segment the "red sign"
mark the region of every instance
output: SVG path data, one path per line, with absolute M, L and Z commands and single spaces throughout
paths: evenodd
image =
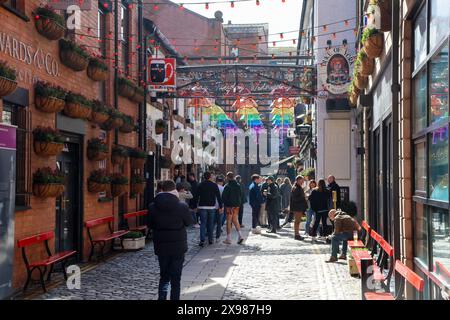
M 300 152 L 300 147 L 289 147 L 289 151 L 290 155 L 298 155 Z
M 149 58 L 148 65 L 148 71 L 149 87 L 154 90 L 162 91 L 166 91 L 172 89 L 176 87 L 176 60 L 173 58 Z

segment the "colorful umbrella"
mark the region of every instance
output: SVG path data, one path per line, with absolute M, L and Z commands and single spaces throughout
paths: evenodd
M 233 107 L 236 108 L 236 114 L 238 118 L 242 121 L 244 121 L 249 128 L 256 128 L 263 127 L 263 123 L 262 123 L 260 115 L 258 111 L 258 106 L 254 99 L 247 97 L 249 98 L 242 98 L 238 99 L 234 102 Z
M 293 100 L 286 98 L 278 98 L 272 102 L 271 106 L 272 110 L 271 112 L 272 116 L 272 123 L 276 128 L 280 128 L 284 129 L 292 126 L 295 120 L 294 105 L 295 107 Z
M 222 108 L 216 105 L 211 106 L 204 109 L 204 114 L 210 115 L 209 116 L 211 121 L 215 122 L 217 127 L 218 128 L 222 129 L 226 129 L 235 128 L 236 126 L 234 122 L 228 117 Z

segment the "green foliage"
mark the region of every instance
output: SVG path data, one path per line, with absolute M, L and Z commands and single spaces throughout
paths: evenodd
M 135 239 L 142 238 L 144 236 L 142 232 L 136 231 L 130 231 L 130 232 L 126 234 L 121 238 L 126 239 Z
M 145 159 L 147 156 L 144 150 L 143 150 L 139 148 L 133 148 L 132 150 L 131 148 L 129 154 L 131 158 L 140 158 Z
M 39 168 L 33 175 L 33 182 L 39 184 L 63 184 L 64 182 L 64 174 L 60 171 L 56 169 L 55 170 L 50 168 L 51 167 L 46 167 L 44 168 Z
M 366 28 L 363 33 L 362 35 L 361 42 L 364 44 L 370 37 L 379 33 L 379 31 L 375 28 Z
M 102 102 L 97 100 L 93 100 L 95 101 L 92 101 L 92 111 L 94 112 L 103 114 L 108 115 L 110 114 L 110 108 Z
M 90 59 L 91 57 L 84 47 L 78 45 L 74 42 L 69 40 L 63 39 L 61 39 L 59 40 L 60 50 L 65 50 L 72 51 L 76 53 L 85 59 Z
M 92 108 L 93 102 L 82 95 L 69 92 L 66 97 L 66 102 L 70 103 L 79 104 L 89 108 Z
M 116 173 L 112 175 L 112 178 L 111 183 L 117 185 L 125 185 L 129 183 L 129 179 L 125 176 L 119 173 Z
M 133 128 L 134 130 L 136 126 L 135 125 L 133 117 L 132 117 L 128 115 L 123 114 L 122 116 L 123 122 L 124 120 L 124 125 L 128 125 L 133 126 Z
M 102 70 L 107 71 L 108 69 L 108 67 L 106 63 L 101 59 L 95 57 L 91 57 L 89 63 L 90 66 L 93 67 L 98 68 Z
M 47 5 L 44 7 L 39 7 L 37 8 L 35 13 L 41 18 L 52 20 L 62 27 L 65 27 L 65 21 L 64 17 L 57 13 L 56 12 L 53 8 Z
M 98 170 L 92 171 L 88 179 L 90 181 L 102 184 L 110 184 L 111 182 L 111 177 L 104 169 L 100 169 Z
M 36 95 L 40 96 L 41 97 L 52 97 L 64 100 L 67 94 L 64 90 L 64 89 L 58 86 L 52 86 L 51 84 L 40 81 L 36 83 L 35 90 Z
M 162 120 L 163 119 L 158 119 L 157 121 L 156 119 L 155 126 L 156 127 L 161 128 L 165 128 L 166 124 L 166 121 Z
M 145 183 L 146 181 L 145 177 L 141 175 L 135 174 L 133 174 L 131 178 L 131 182 L 132 184 L 136 184 Z
M 119 77 L 118 82 L 119 86 L 125 85 L 128 86 L 132 87 L 136 87 L 136 85 L 131 80 L 121 77 Z
M 123 118 L 123 113 L 122 113 L 116 109 L 112 108 L 109 109 L 109 114 L 111 119 L 114 120 L 118 118 Z
M 65 141 L 64 140 L 62 136 L 59 132 L 59 131 L 54 129 L 50 127 L 45 127 L 37 126 L 33 131 L 34 140 L 36 141 L 43 142 L 62 143 Z
M 300 174 L 301 175 L 305 177 L 315 177 L 315 168 L 307 168 L 303 170 Z
M 16 79 L 16 71 L 7 65 L 6 61 L 0 61 L 0 77 L 3 77 L 10 80 L 15 81 Z
M 105 153 L 109 151 L 108 146 L 102 139 L 96 138 L 94 138 L 88 141 L 88 147 L 89 149 Z
M 117 155 L 123 157 L 128 157 L 128 151 L 125 147 L 119 146 L 113 146 L 112 149 L 112 155 Z

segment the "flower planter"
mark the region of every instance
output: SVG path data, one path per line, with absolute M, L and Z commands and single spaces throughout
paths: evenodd
M 67 102 L 64 107 L 64 113 L 68 116 L 74 118 L 84 119 L 88 119 L 90 117 L 91 113 L 91 108 L 85 106 L 77 103 L 73 103 Z
M 44 156 L 55 156 L 61 153 L 64 147 L 63 143 L 46 142 L 38 141 L 34 141 L 34 150 L 36 154 Z
M 128 123 L 124 123 L 119 129 L 122 133 L 130 133 L 134 131 L 134 125 Z
M 95 81 L 106 81 L 108 76 L 108 71 L 91 65 L 89 65 L 87 69 L 87 73 L 88 77 Z
M 155 126 L 155 132 L 157 135 L 162 134 L 164 133 L 165 129 L 165 127 L 163 126 Z
M 53 197 L 54 198 L 60 196 L 64 191 L 64 185 L 62 184 L 39 184 L 35 183 L 34 185 L 33 183 L 33 194 L 38 197 L 45 198 Z
M 37 109 L 43 112 L 48 113 L 57 113 L 63 110 L 65 106 L 65 101 L 61 99 L 53 97 L 43 97 L 36 95 L 35 100 L 35 105 Z
M 89 119 L 90 121 L 100 125 L 105 123 L 109 119 L 109 115 L 104 113 L 96 112 L 92 111 Z
M 82 71 L 86 69 L 90 61 L 86 58 L 71 50 L 65 50 L 61 49 L 60 51 L 60 55 L 61 63 L 74 70 L 75 71 Z
M 125 84 L 119 84 L 119 94 L 124 97 L 127 98 L 132 98 L 135 94 L 135 88 L 129 85 Z
M 141 169 L 143 168 L 145 163 L 145 159 L 141 158 L 130 158 L 131 162 L 131 168 L 134 169 Z
M 368 77 L 364 76 L 360 75 L 362 74 L 357 74 L 355 78 L 355 85 L 358 89 L 363 90 L 367 87 L 368 83 Z
M 146 183 L 144 182 L 142 183 L 131 184 L 131 193 L 136 194 L 143 193 L 145 189 Z
M 123 243 L 123 246 L 124 250 L 139 250 L 144 248 L 145 246 L 145 236 L 138 238 L 131 239 L 133 238 L 128 238 L 122 239 Z
M 88 181 L 88 191 L 92 193 L 96 193 L 105 192 L 109 189 L 110 185 L 111 184 L 105 184 L 99 183 L 92 181 Z
M 372 59 L 367 57 L 363 59 L 362 58 L 361 63 L 360 72 L 362 76 L 367 76 L 367 77 L 372 75 L 374 71 L 375 63 L 374 59 Z
M 64 36 L 66 30 L 65 27 L 60 25 L 55 21 L 45 17 L 35 20 L 35 25 L 38 32 L 43 36 L 50 40 L 58 40 Z
M 116 154 L 113 154 L 111 158 L 113 164 L 116 165 L 123 165 L 125 163 L 126 157 L 121 156 Z
M 366 53 L 369 58 L 377 58 L 381 56 L 383 51 L 384 45 L 384 37 L 382 33 L 378 33 L 371 36 L 365 41 L 364 45 L 364 49 Z
M 87 152 L 87 156 L 89 160 L 96 161 L 101 161 L 107 159 L 107 158 L 109 154 L 108 152 L 102 152 L 98 150 L 90 148 L 88 148 Z
M 16 90 L 18 83 L 15 81 L 8 79 L 4 77 L 0 77 L 0 97 L 8 96 Z
M 129 186 L 128 184 L 122 185 L 116 184 L 112 184 L 111 189 L 111 195 L 114 197 L 118 197 L 124 194 L 128 191 Z

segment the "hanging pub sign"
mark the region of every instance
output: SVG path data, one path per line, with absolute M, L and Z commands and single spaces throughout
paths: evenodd
M 149 83 L 148 86 L 151 91 L 170 91 L 176 89 L 176 60 L 173 58 L 149 58 L 148 63 L 148 79 Z
M 341 95 L 346 93 L 351 80 L 351 74 L 355 58 L 354 56 L 349 53 L 346 46 L 328 48 L 319 66 L 319 89 L 334 95 Z

